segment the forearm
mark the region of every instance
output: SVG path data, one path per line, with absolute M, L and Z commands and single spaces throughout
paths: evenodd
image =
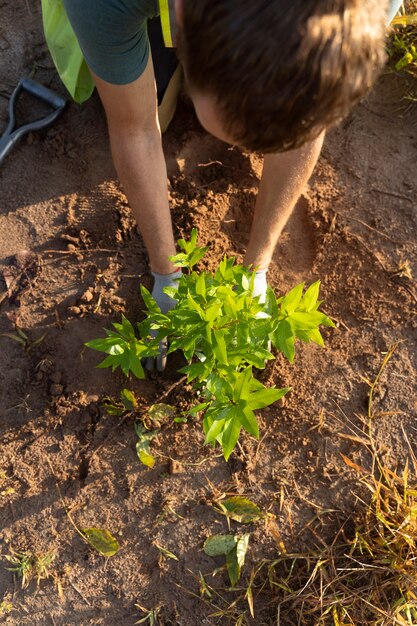
M 254 215 L 249 242 L 244 261 L 245 265 L 267 269 L 280 235 L 296 203 L 304 189 L 317 161 L 323 142 L 324 132 L 315 140 L 307 144 L 299 149 L 279 154 L 265 156 L 261 181 L 255 207 Z
M 160 136 L 158 129 L 134 132 L 129 128 L 113 130 L 110 126 L 110 138 L 114 162 L 119 177 L 142 236 L 149 256 L 151 271 L 163 274 L 168 274 L 176 269 L 167 258 L 176 253 L 168 200 L 167 177 L 166 166 Z

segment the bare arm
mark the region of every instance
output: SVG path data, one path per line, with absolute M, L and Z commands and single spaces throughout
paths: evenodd
M 149 255 L 151 271 L 161 274 L 167 274 L 177 269 L 168 261 L 168 256 L 176 253 L 168 201 L 167 178 L 166 166 L 162 147 L 160 130 L 157 115 L 156 87 L 151 56 L 145 71 L 136 81 L 127 85 L 112 85 L 95 76 L 95 82 L 107 116 L 112 153 L 116 169 L 143 238 Z
M 280 235 L 316 164 L 323 143 L 324 132 L 317 139 L 296 150 L 284 153 L 265 156 L 261 182 L 256 203 L 250 238 L 244 261 L 245 265 L 250 265 L 261 268 L 267 268 L 270 262 Z

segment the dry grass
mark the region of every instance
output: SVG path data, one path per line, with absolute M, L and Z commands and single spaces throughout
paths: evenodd
M 212 610 L 211 617 L 216 623 L 237 626 L 253 625 L 268 626 L 417 626 L 417 459 L 404 431 L 404 440 L 408 449 L 408 458 L 401 459 L 401 469 L 392 469 L 383 462 L 373 435 L 373 425 L 381 414 L 375 411 L 373 396 L 382 374 L 399 344 L 395 344 L 387 352 L 373 382 L 368 381 L 369 391 L 367 417 L 360 417 L 361 428 L 357 427 L 344 415 L 344 422 L 353 432 L 348 438 L 362 445 L 368 459 L 368 470 L 342 455 L 344 463 L 355 473 L 358 480 L 354 484 L 362 495 L 357 497 L 356 511 L 336 529 L 333 541 L 327 544 L 319 525 L 316 529 L 310 526 L 317 544 L 310 552 L 291 554 L 277 540 L 278 556 L 273 560 L 264 560 L 254 565 L 247 585 L 235 590 L 232 603 L 226 589 L 215 589 L 199 574 L 200 597 Z
M 352 519 L 341 527 L 332 544 L 309 554 L 294 554 L 282 555 L 273 561 L 263 561 L 255 570 L 255 580 L 263 580 L 255 592 L 255 607 L 268 589 L 276 596 L 268 601 L 270 611 L 275 604 L 277 624 L 288 626 L 385 626 L 402 625 L 415 626 L 417 622 L 417 462 L 411 450 L 412 472 L 407 461 L 402 473 L 397 473 L 384 466 L 374 457 L 373 470 L 369 473 L 358 466 L 362 482 L 371 494 L 370 503 L 364 504 L 362 512 L 353 515 Z M 353 533 L 346 530 L 353 525 Z

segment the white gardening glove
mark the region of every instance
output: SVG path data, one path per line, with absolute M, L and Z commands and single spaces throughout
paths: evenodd
M 268 269 L 261 269 L 256 271 L 254 280 L 253 291 L 253 296 L 255 297 L 260 296 L 259 301 L 260 304 L 265 304 L 266 300 L 266 294 L 268 285 L 267 284 L 267 280 L 266 276 Z
M 261 269 L 256 271 L 254 280 L 253 289 L 253 296 L 255 297 L 259 296 L 259 304 L 265 304 L 266 300 L 267 286 L 268 288 L 267 279 L 267 273 L 268 269 Z M 265 347 L 269 351 L 271 351 L 271 342 L 272 341 L 268 340 Z M 255 316 L 260 318 L 266 315 L 261 311 Z
M 153 297 L 164 315 L 176 306 L 176 301 L 163 291 L 165 287 L 177 287 L 177 281 L 181 278 L 182 274 L 181 270 L 177 270 L 176 272 L 165 275 L 152 272 L 154 280 L 154 284 L 152 292 Z M 147 357 L 145 366 L 148 371 L 154 370 L 155 364 L 157 371 L 161 372 L 165 370 L 167 358 L 168 343 L 167 338 L 163 338 L 160 342 L 159 347 L 159 355 L 156 357 Z M 156 331 L 151 331 L 151 335 L 156 335 Z

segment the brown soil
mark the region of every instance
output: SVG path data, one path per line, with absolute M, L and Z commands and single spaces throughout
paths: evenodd
M 343 463 L 342 454 L 369 467 L 370 458 L 360 439 L 367 410 L 368 381 L 374 381 L 388 348 L 398 343 L 375 392 L 373 434 L 382 458 L 393 467 L 404 465 L 407 449 L 404 432 L 416 446 L 416 293 L 417 251 L 415 237 L 417 222 L 417 127 L 402 106 L 403 82 L 387 74 L 339 128 L 329 133 L 317 169 L 278 246 L 269 275 L 270 284 L 279 293 L 302 281 L 321 279 L 326 312 L 337 322 L 337 329 L 326 332 L 326 349 L 301 345 L 292 367 L 281 356 L 261 374 L 264 382 L 295 388 L 284 402 L 260 412 L 261 442 L 246 438 L 227 464 L 216 450 L 205 448 L 199 423 L 166 425 L 152 447 L 159 455 L 152 471 L 140 464 L 136 455 L 133 420 L 108 416 L 100 407 L 103 396 L 116 396 L 126 382 L 120 374 L 94 369 L 100 357 L 82 346 L 125 312 L 131 320 L 141 317 L 140 282 L 150 287 L 146 253 L 111 164 L 103 112 L 96 96 L 81 107 L 73 105 L 53 127 L 28 137 L 11 153 L 0 170 L 0 343 L 2 355 L 0 374 L 0 455 L 1 555 L 27 550 L 36 553 L 57 552 L 52 569 L 62 586 L 62 598 L 51 578 L 23 591 L 4 561 L 0 571 L 0 601 L 12 602 L 13 610 L 2 618 L 7 625 L 132 624 L 145 615 L 135 604 L 159 609 L 159 623 L 164 625 L 235 624 L 232 618 L 209 617 L 216 610 L 199 599 L 199 571 L 212 586 L 227 587 L 225 572 L 210 576 L 217 564 L 201 550 L 207 535 L 227 531 L 226 521 L 210 506 L 222 493 L 243 493 L 273 515 L 288 551 L 314 547 L 317 534 L 331 539 L 358 504 L 359 485 L 354 472 Z M 184 100 L 164 141 L 169 172 L 172 214 L 176 236 L 187 236 L 194 225 L 210 247 L 205 266 L 214 267 L 224 253 L 241 255 L 247 240 L 262 159 L 219 143 L 200 129 L 189 104 Z M 6 126 L 6 96 L 22 75 L 29 75 L 63 94 L 44 45 L 37 4 L 0 0 L 1 18 L 0 125 Z M 162 397 L 180 410 L 190 405 L 191 391 L 180 384 L 173 361 L 164 375 L 127 383 L 139 395 L 142 410 Z M 120 540 L 121 552 L 107 560 L 91 550 L 76 534 L 65 513 L 58 488 L 78 527 L 105 527 Z M 252 565 L 262 557 L 273 558 L 278 549 L 267 523 L 251 525 L 251 545 L 243 577 L 247 581 Z M 255 601 L 256 624 L 276 624 L 274 609 L 261 600 Z M 27 349 L 3 333 L 14 333 L 17 325 L 33 342 L 44 335 L 42 342 Z M 176 554 L 178 561 L 160 555 L 156 543 Z M 233 533 L 248 530 L 233 523 Z

